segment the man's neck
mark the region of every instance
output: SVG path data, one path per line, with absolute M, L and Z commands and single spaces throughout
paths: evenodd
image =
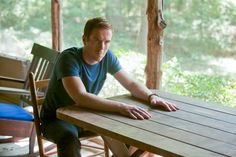
M 82 50 L 82 55 L 83 59 L 87 64 L 92 65 L 99 63 L 97 62 L 99 61 L 95 61 L 91 59 L 90 58 L 87 54 L 89 53 L 86 53 L 87 50 L 84 46 Z

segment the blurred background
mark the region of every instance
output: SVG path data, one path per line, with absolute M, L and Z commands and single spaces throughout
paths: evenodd
M 163 73 L 161 90 L 181 95 L 189 96 L 206 101 L 229 106 L 236 107 L 236 0 L 165 0 L 164 3 L 164 18 L 168 25 L 164 30 L 164 50 L 162 64 L 162 69 Z M 145 83 L 145 76 L 144 69 L 146 64 L 147 38 L 146 0 L 70 0 L 68 1 L 64 0 L 62 5 L 63 31 L 63 49 L 73 46 L 83 47 L 81 39 L 84 25 L 89 18 L 100 16 L 105 17 L 113 24 L 114 30 L 113 39 L 111 44 L 111 48 L 118 57 L 124 69 L 141 82 Z M 31 59 L 30 52 L 33 43 L 36 42 L 46 46 L 51 47 L 51 0 L 42 1 L 36 0 L 0 0 L 0 55 L 13 57 L 18 59 L 27 60 Z M 106 97 L 127 93 L 110 75 L 100 95 Z

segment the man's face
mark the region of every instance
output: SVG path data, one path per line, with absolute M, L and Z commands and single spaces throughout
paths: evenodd
M 110 29 L 106 29 L 102 28 L 104 29 L 94 29 L 91 33 L 89 37 L 89 38 L 84 37 L 83 39 L 84 43 L 84 47 L 86 50 L 86 55 L 87 59 L 88 59 L 93 62 L 98 62 L 102 60 L 102 59 L 105 55 L 110 45 L 111 40 L 112 36 L 112 32 Z

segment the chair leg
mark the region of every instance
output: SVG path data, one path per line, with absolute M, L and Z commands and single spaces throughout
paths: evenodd
M 107 144 L 104 142 L 104 151 L 105 157 L 110 157 L 110 153 L 109 155 L 110 151 L 109 153 L 109 148 Z
M 34 151 L 35 142 L 36 136 L 36 132 L 34 124 L 31 129 L 32 129 L 31 134 L 29 140 L 29 155 L 30 157 L 33 156 L 31 157 L 35 156 Z
M 100 146 L 96 146 L 95 146 L 84 144 L 82 144 L 82 147 L 87 147 L 91 148 L 100 149 L 103 151 L 96 154 L 91 155 L 91 157 L 101 155 L 99 154 L 104 154 L 104 157 L 110 157 L 110 154 L 108 145 L 103 141 L 105 140 L 95 137 L 95 138 L 91 138 L 87 140 L 91 142 L 92 142 L 98 145 Z M 102 147 L 98 147 L 101 146 L 104 146 Z

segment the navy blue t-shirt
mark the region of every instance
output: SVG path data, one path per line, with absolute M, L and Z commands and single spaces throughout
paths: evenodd
M 45 100 L 43 107 L 41 111 L 41 116 L 42 120 L 52 119 L 56 117 L 56 109 L 64 106 L 76 104 L 67 93 L 63 86 L 62 81 L 62 77 L 73 76 L 79 76 L 82 81 L 85 87 L 87 92 L 92 93 L 97 95 L 101 90 L 106 78 L 107 72 L 113 75 L 121 69 L 121 65 L 115 55 L 109 50 L 104 57 L 99 63 L 92 65 L 87 64 L 83 59 L 82 54 L 82 48 L 72 47 L 62 52 L 59 56 L 55 65 L 52 76 L 50 81 Z

